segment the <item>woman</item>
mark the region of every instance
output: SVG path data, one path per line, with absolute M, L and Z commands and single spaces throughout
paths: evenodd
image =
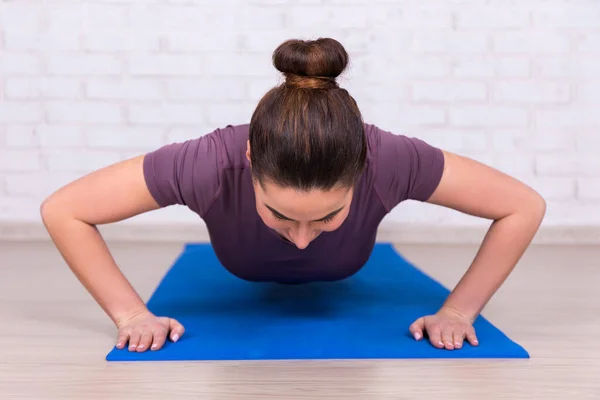
M 117 347 L 134 351 L 159 350 L 167 339 L 178 341 L 185 329 L 177 320 L 152 314 L 117 267 L 96 227 L 174 204 L 185 205 L 205 220 L 216 255 L 231 273 L 245 280 L 290 283 L 341 280 L 357 272 L 369 258 L 380 221 L 399 203 L 408 199 L 436 204 L 493 221 L 480 250 L 466 273 L 437 314 L 420 317 L 409 328 L 417 341 L 427 335 L 434 347 L 450 349 L 460 348 L 465 340 L 478 345 L 472 322 L 512 270 L 534 236 L 545 214 L 545 201 L 531 188 L 493 169 L 466 158 L 438 149 L 420 140 L 386 132 L 364 122 L 353 98 L 336 84 L 336 77 L 347 67 L 348 55 L 340 42 L 327 38 L 314 41 L 287 40 L 273 53 L 274 66 L 286 76 L 285 83 L 268 91 L 258 104 L 249 125 L 230 126 L 189 141 L 167 145 L 147 154 L 109 166 L 62 187 L 43 202 L 41 212 L 45 227 L 70 268 L 119 329 Z

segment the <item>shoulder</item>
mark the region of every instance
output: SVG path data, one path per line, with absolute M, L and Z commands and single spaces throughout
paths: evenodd
M 201 215 L 205 213 L 222 184 L 222 173 L 225 168 L 246 166 L 245 152 L 248 133 L 248 125 L 229 125 L 223 128 L 219 128 L 193 139 L 167 144 L 145 155 L 144 164 L 144 173 L 147 185 L 154 197 L 162 207 L 177 204 L 186 205 Z
M 372 124 L 365 124 L 365 133 L 368 139 L 369 155 L 375 190 L 388 211 L 404 200 L 426 201 L 433 192 L 441 180 L 444 166 L 444 155 L 441 149 L 419 138 L 382 129 Z
M 246 157 L 247 142 L 249 138 L 249 124 L 242 124 L 240 125 L 228 125 L 222 128 L 217 129 L 209 135 L 214 136 L 216 145 L 220 146 L 220 151 L 224 167 L 231 167 L 235 168 L 249 166 Z

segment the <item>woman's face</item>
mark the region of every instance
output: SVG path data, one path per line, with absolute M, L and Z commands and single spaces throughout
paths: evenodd
M 295 244 L 297 248 L 304 249 L 324 231 L 333 231 L 340 227 L 348 215 L 353 195 L 353 189 L 346 187 L 333 189 L 329 191 L 314 190 L 309 192 L 303 192 L 288 188 L 282 188 L 271 183 L 265 183 L 264 188 L 259 183 L 254 183 L 257 211 L 264 223 L 284 238 Z

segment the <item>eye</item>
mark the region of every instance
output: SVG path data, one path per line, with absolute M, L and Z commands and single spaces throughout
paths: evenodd
M 274 217 L 278 220 L 283 221 L 287 221 L 288 219 L 281 216 L 281 215 L 274 213 L 272 213 Z
M 335 215 L 331 215 L 321 220 L 321 222 L 326 223 L 330 222 L 334 219 Z

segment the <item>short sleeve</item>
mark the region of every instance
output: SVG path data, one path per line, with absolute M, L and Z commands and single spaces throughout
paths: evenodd
M 220 141 L 212 133 L 193 140 L 165 145 L 145 155 L 143 165 L 144 177 L 150 193 L 161 207 L 165 207 L 173 205 L 182 205 L 186 206 L 201 216 L 208 210 L 219 188 L 220 180 L 220 167 L 221 151 L 219 145 Z
M 433 193 L 441 180 L 444 167 L 444 156 L 442 150 L 420 139 L 392 133 L 375 128 L 376 158 L 375 181 L 376 191 L 388 212 L 401 202 L 407 200 L 426 201 Z

